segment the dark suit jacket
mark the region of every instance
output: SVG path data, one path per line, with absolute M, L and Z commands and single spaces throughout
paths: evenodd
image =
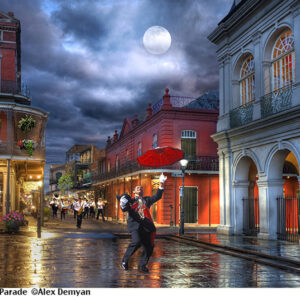
M 131 209 L 131 205 L 136 201 L 134 197 L 127 204 L 124 209 L 122 209 L 123 212 L 128 211 L 128 216 L 127 227 L 129 232 L 131 232 L 137 230 L 142 227 L 145 231 L 150 232 L 152 232 L 156 230 L 156 229 L 152 221 L 147 218 L 142 219 L 138 213 L 133 209 Z M 151 197 L 144 197 L 142 198 L 143 202 L 147 208 L 149 208 L 156 202 L 162 198 L 163 190 L 164 189 L 158 189 L 157 194 Z

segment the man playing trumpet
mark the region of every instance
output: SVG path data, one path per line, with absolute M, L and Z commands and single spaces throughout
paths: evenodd
M 83 206 L 84 203 L 83 202 L 80 197 L 79 200 L 78 198 L 76 202 L 75 200 L 74 207 L 74 211 L 76 211 L 77 219 L 77 228 L 79 229 L 81 228 L 82 220 L 82 215 L 84 207 Z

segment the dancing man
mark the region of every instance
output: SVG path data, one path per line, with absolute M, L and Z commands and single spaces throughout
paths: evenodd
M 149 197 L 143 197 L 143 187 L 139 185 L 134 188 L 133 193 L 135 198 L 131 198 L 128 194 L 124 194 L 117 198 L 120 200 L 120 206 L 123 212 L 128 212 L 128 216 L 127 227 L 132 239 L 124 255 L 121 266 L 124 270 L 128 270 L 128 262 L 130 258 L 141 245 L 143 250 L 138 267 L 139 270 L 145 272 L 150 272 L 146 266 L 153 252 L 154 244 L 154 240 L 156 233 L 156 229 L 153 223 L 149 209 L 154 203 L 161 199 L 164 188 L 164 182 L 166 181 L 167 177 L 161 174 L 159 180 L 159 187 L 155 196 Z

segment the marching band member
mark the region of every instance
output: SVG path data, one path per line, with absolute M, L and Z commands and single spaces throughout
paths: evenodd
M 81 228 L 82 220 L 82 215 L 84 207 L 83 206 L 84 203 L 83 202 L 80 197 L 78 200 L 78 201 L 75 202 L 74 207 L 74 211 L 76 211 L 77 219 L 77 228 L 79 229 Z
M 156 233 L 156 229 L 153 223 L 149 209 L 150 209 L 151 205 L 161 199 L 164 188 L 164 182 L 166 181 L 167 177 L 161 174 L 159 180 L 160 181 L 159 188 L 155 196 L 149 197 L 143 197 L 143 190 L 142 186 L 136 186 L 133 191 L 135 198 L 131 198 L 127 193 L 117 197 L 120 202 L 120 206 L 123 212 L 128 212 L 128 219 L 127 223 L 128 231 L 131 232 L 132 240 L 127 249 L 122 260 L 121 266 L 124 270 L 128 270 L 128 262 L 130 258 L 141 245 L 143 248 L 143 252 L 141 256 L 138 268 L 142 272 L 150 272 L 146 266 L 153 252 L 154 244 L 154 240 Z

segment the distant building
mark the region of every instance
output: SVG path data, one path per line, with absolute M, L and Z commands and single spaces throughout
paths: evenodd
M 163 172 L 168 178 L 166 182 L 165 191 L 162 199 L 152 206 L 152 214 L 154 221 L 160 224 L 179 224 L 180 206 L 180 188 L 182 184 L 182 172 L 178 163 L 156 169 L 139 166 L 136 158 L 152 148 L 168 146 L 182 149 L 189 160 L 185 178 L 184 206 L 185 218 L 185 223 L 198 224 L 205 226 L 219 225 L 219 191 L 217 145 L 210 137 L 216 130 L 216 125 L 218 114 L 218 92 L 210 92 L 197 99 L 170 96 L 167 89 L 163 99 L 154 105 L 149 104 L 144 118 L 140 119 L 135 115 L 133 119 L 126 116 L 120 134 L 116 130 L 112 138 L 108 137 L 106 148 L 106 158 L 100 162 L 98 170 L 93 172 L 93 185 L 98 195 L 104 198 L 107 202 L 105 213 L 110 218 L 123 220 L 125 216 L 120 209 L 116 196 L 125 192 L 131 194 L 135 185 L 139 184 L 143 186 L 145 195 L 152 195 L 157 191 L 159 175 Z
M 52 165 L 50 166 L 49 187 L 49 191 L 51 196 L 54 193 L 59 193 L 59 189 L 58 184 L 60 177 L 62 177 L 66 172 L 66 168 L 65 164 L 62 164 L 58 165 Z
M 217 126 L 217 133 L 212 136 L 217 143 L 220 167 L 220 221 L 219 232 L 230 234 L 253 234 L 265 239 L 299 239 L 300 204 L 297 195 L 299 191 L 300 130 L 300 2 L 292 0 L 281 1 L 253 0 L 235 0 L 227 16 L 223 19 L 209 36 L 210 41 L 217 45 L 217 56 L 219 64 L 220 84 L 220 113 Z
M 66 163 L 62 165 L 52 165 L 50 169 L 49 184 L 49 189 L 48 196 L 56 192 L 62 195 L 62 194 L 59 188 L 58 183 L 60 177 L 67 174 L 70 175 L 74 186 L 67 191 L 65 191 L 65 196 L 71 198 L 76 194 L 80 196 L 85 197 L 89 199 L 94 199 L 94 191 L 92 187 L 91 174 L 93 169 L 98 169 L 99 161 L 103 158 L 105 158 L 105 149 L 100 149 L 94 145 L 90 144 L 82 145 L 76 144 L 71 147 L 66 153 Z
M 21 49 L 20 40 L 21 28 L 20 21 L 14 17 L 13 12 L 5 13 L 0 11 L 0 216 L 1 216 L 13 210 L 22 210 L 21 201 L 26 204 L 28 210 L 35 209 L 35 213 L 38 208 L 40 194 L 39 187 L 42 183 L 44 175 L 45 155 L 45 130 L 48 117 L 47 113 L 38 108 L 31 106 L 31 100 L 29 90 L 21 81 Z

